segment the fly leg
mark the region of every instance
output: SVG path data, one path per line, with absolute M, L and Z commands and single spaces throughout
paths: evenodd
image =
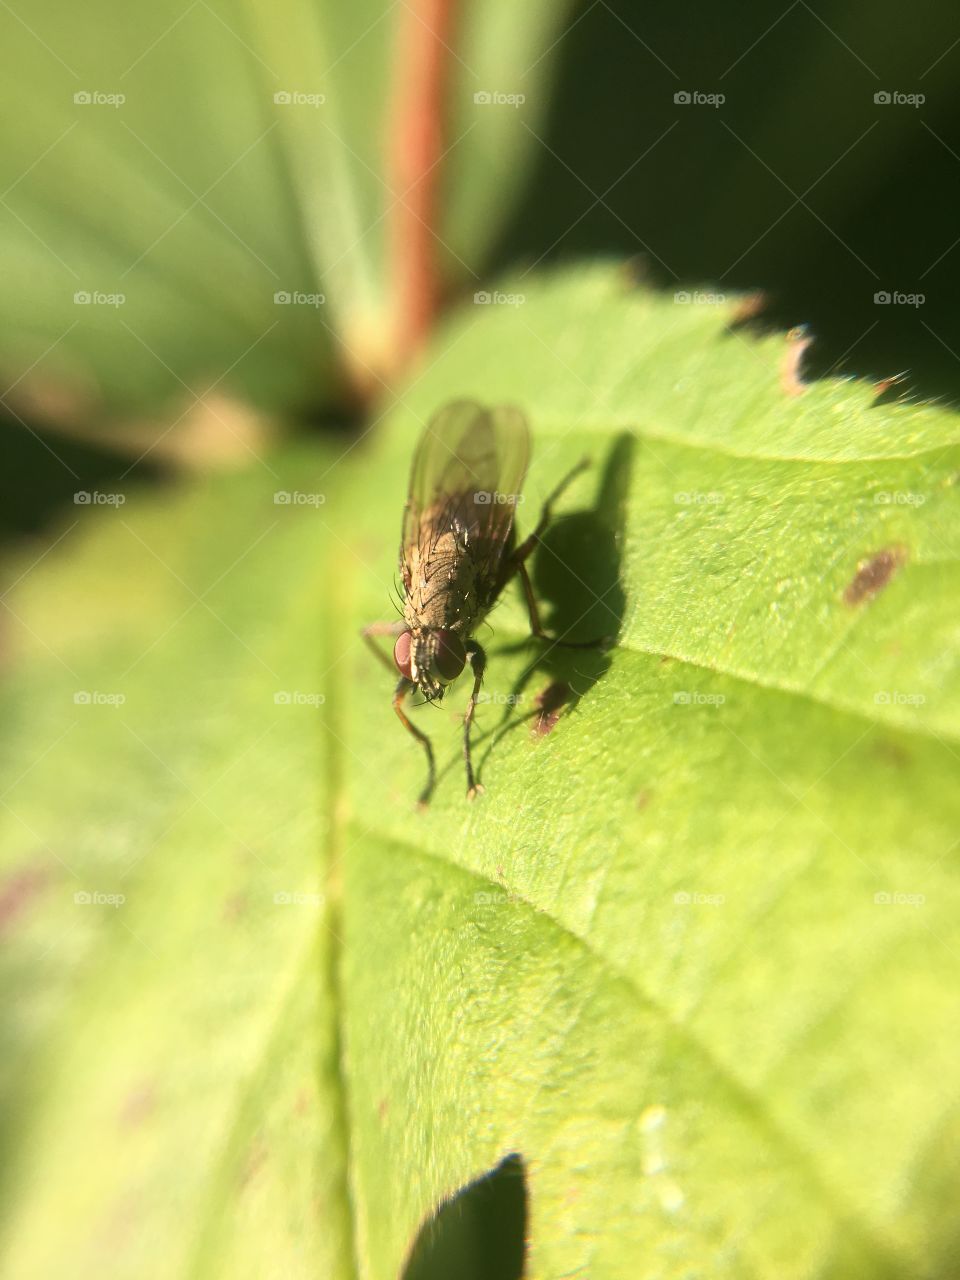
M 360 634 L 376 657 L 391 673 L 396 674 L 395 665 L 379 645 L 375 643 L 375 638 L 386 636 L 395 637 L 400 635 L 406 628 L 406 623 L 401 620 L 396 621 L 380 621 L 374 622 L 363 628 Z
M 528 611 L 532 634 L 536 637 L 562 647 L 587 649 L 600 647 L 607 642 L 607 637 L 581 642 L 563 640 L 550 636 L 543 628 L 529 573 L 525 562 L 538 544 L 551 521 L 553 505 L 577 475 L 590 466 L 589 459 L 584 458 L 562 479 L 545 501 L 537 524 L 532 532 L 512 553 L 509 563 L 509 573 L 516 572 L 520 579 Z
M 557 646 L 576 649 L 592 649 L 601 647 L 608 642 L 608 637 L 603 637 L 585 641 L 574 641 L 566 640 L 549 635 L 543 628 L 528 571 L 524 562 L 520 561 L 516 566 L 516 571 L 520 579 L 527 605 L 531 631 L 534 636 Z
M 472 799 L 483 792 L 484 787 L 475 780 L 471 759 L 470 732 L 476 705 L 486 664 L 486 655 L 480 645 L 472 639 L 465 644 L 466 656 L 474 675 L 473 688 L 464 717 L 464 735 L 463 748 L 467 779 L 467 798 Z
M 553 505 L 576 477 L 590 466 L 590 458 L 583 458 L 559 483 L 544 502 L 538 522 L 531 534 L 513 551 L 511 559 L 518 565 L 527 559 L 541 539 L 552 518 Z
M 435 766 L 431 742 L 424 733 L 412 724 L 405 712 L 402 705 L 407 695 L 416 687 L 413 682 L 401 676 L 393 697 L 393 707 L 399 719 L 408 732 L 422 744 L 427 755 L 428 773 L 427 782 L 418 800 L 418 806 L 424 808 L 429 802 L 435 785 Z
M 394 710 L 405 729 L 422 744 L 426 754 L 428 767 L 427 782 L 418 800 L 418 806 L 425 807 L 428 803 L 435 785 L 435 767 L 432 746 L 427 736 L 410 721 L 403 708 L 403 703 L 407 695 L 416 688 L 414 682 L 401 677 L 396 687 L 392 702 Z M 395 675 L 395 665 L 375 641 L 377 637 L 398 636 L 408 628 L 404 620 L 392 621 L 377 621 L 363 628 L 361 635 L 373 653 Z

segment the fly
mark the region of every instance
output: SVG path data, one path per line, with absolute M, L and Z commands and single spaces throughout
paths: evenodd
M 475 777 L 471 759 L 471 728 L 487 658 L 473 634 L 514 574 L 520 578 L 533 635 L 571 648 L 595 647 L 601 641 L 571 642 L 553 639 L 543 630 L 526 563 L 550 522 L 553 504 L 589 462 L 586 458 L 575 466 L 547 498 L 535 528 L 521 544 L 516 544 L 514 516 L 530 457 L 530 432 L 522 411 L 509 405 L 487 410 L 471 400 L 454 401 L 439 410 L 425 428 L 415 451 L 403 520 L 399 564 L 404 594 L 403 621 L 371 623 L 362 633 L 380 660 L 393 669 L 374 637 L 394 636 L 393 664 L 399 676 L 392 705 L 404 728 L 423 745 L 429 773 L 418 803 L 427 805 L 434 789 L 436 771 L 432 746 L 426 735 L 410 721 L 403 707 L 408 695 L 418 691 L 426 702 L 440 702 L 446 689 L 470 665 L 474 685 L 464 717 L 463 742 L 468 799 L 484 790 Z

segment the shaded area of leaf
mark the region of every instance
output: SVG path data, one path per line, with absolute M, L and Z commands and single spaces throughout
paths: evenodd
M 523 1275 L 527 1227 L 527 1195 L 524 1164 L 520 1156 L 515 1154 L 505 1158 L 497 1167 L 458 1192 L 440 1207 L 420 1231 L 400 1280 L 504 1280 L 520 1280 Z
M 533 559 L 531 578 L 544 625 L 550 635 L 579 642 L 599 640 L 597 647 L 573 650 L 534 638 L 514 647 L 522 651 L 534 650 L 526 667 L 513 684 L 498 727 L 484 733 L 490 739 L 480 761 L 486 760 L 502 734 L 520 726 L 510 709 L 518 704 L 537 735 L 551 731 L 564 708 L 574 708 L 610 667 L 609 651 L 617 642 L 623 625 L 626 599 L 621 573 L 621 558 L 636 440 L 625 432 L 614 439 L 603 459 L 592 506 L 584 510 L 561 512 L 544 533 Z M 541 682 L 546 673 L 548 684 L 534 694 L 534 682 Z

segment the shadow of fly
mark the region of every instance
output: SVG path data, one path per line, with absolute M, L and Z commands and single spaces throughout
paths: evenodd
M 429 773 L 418 803 L 427 805 L 434 789 L 436 772 L 433 750 L 428 737 L 410 721 L 403 706 L 409 694 L 419 692 L 426 702 L 440 702 L 448 685 L 459 677 L 469 663 L 473 676 L 473 688 L 464 717 L 463 742 L 468 799 L 484 790 L 475 778 L 471 758 L 471 728 L 487 658 L 473 634 L 514 574 L 520 578 L 533 636 L 571 648 L 595 647 L 603 641 L 571 642 L 551 638 L 543 630 L 526 563 L 551 521 L 552 505 L 589 462 L 584 458 L 548 496 L 534 530 L 517 545 L 513 520 L 530 457 L 530 436 L 526 419 L 519 409 L 507 405 L 488 410 L 473 401 L 454 401 L 439 410 L 426 427 L 415 450 L 403 520 L 399 564 L 404 594 L 402 621 L 372 623 L 361 633 L 379 659 L 399 674 L 392 707 L 406 730 L 424 746 Z M 392 664 L 374 638 L 396 636 Z

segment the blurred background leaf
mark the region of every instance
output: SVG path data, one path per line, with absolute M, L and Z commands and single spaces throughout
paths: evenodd
M 104 430 L 104 415 L 149 411 L 215 387 L 274 411 L 328 410 L 342 401 L 346 365 L 377 383 L 389 364 L 392 338 L 390 242 L 391 214 L 406 198 L 390 171 L 390 132 L 400 76 L 396 52 L 400 23 L 422 31 L 415 8 L 366 0 L 348 5 L 286 0 L 270 8 L 240 0 L 162 0 L 147 13 L 99 0 L 81 12 L 42 2 L 21 18 L 9 7 L 3 16 L 8 72 L 3 78 L 2 106 L 19 124 L 0 155 L 3 229 L 0 251 L 5 288 L 0 305 L 0 358 L 9 407 Z M 530 128 L 546 110 L 547 44 L 557 43 L 566 5 L 539 0 L 521 13 L 501 1 L 466 5 L 450 52 L 449 100 L 453 122 L 444 155 L 461 195 L 451 209 L 448 251 L 443 228 L 438 233 L 448 285 L 477 278 L 489 239 L 507 216 L 532 143 Z M 475 104 L 474 93 L 502 84 L 525 96 L 522 116 L 511 107 Z
M 346 420 L 385 395 L 406 358 L 408 315 L 398 289 L 417 220 L 397 167 L 398 111 L 445 106 L 438 163 L 430 167 L 439 202 L 423 232 L 444 298 L 475 292 L 492 271 L 595 252 L 638 255 L 638 270 L 669 291 L 707 282 L 715 290 L 763 289 L 768 324 L 810 324 L 809 372 L 907 373 L 903 389 L 917 395 L 960 396 L 960 345 L 953 317 L 960 265 L 950 210 L 960 186 L 960 136 L 953 71 L 960 48 L 955 16 L 934 3 L 921 4 L 906 27 L 898 10 L 854 4 L 829 15 L 800 0 L 773 16 L 758 2 L 729 12 L 635 7 L 616 0 L 511 6 L 503 0 L 398 4 L 285 1 L 269 9 L 239 0 L 164 1 L 147 15 L 101 0 L 79 15 L 42 0 L 27 13 L 10 4 L 0 14 L 8 66 L 0 94 L 17 124 L 0 152 L 1 426 L 14 457 L 7 474 L 9 525 L 28 529 L 78 487 L 71 477 L 112 467 L 100 454 L 113 446 L 155 465 L 245 463 L 278 432 Z M 441 29 L 439 99 L 417 99 L 409 52 L 428 42 L 432 22 Z M 923 305 L 875 306 L 875 292 L 922 293 Z M 696 93 L 723 96 L 718 107 L 674 101 Z M 125 300 L 74 303 L 75 294 Z
M 3 1272 L 10 1275 L 250 1275 L 349 1275 L 350 1236 L 326 892 L 317 852 L 329 834 L 329 753 L 316 734 L 316 638 L 321 626 L 320 528 L 315 508 L 274 503 L 272 489 L 326 463 L 313 452 L 274 461 L 276 475 L 258 471 L 148 496 L 133 490 L 128 507 L 82 507 L 72 555 L 53 552 L 31 573 L 34 551 L 17 566 L 24 578 L 3 600 L 6 623 L 0 905 L 2 1007 Z

